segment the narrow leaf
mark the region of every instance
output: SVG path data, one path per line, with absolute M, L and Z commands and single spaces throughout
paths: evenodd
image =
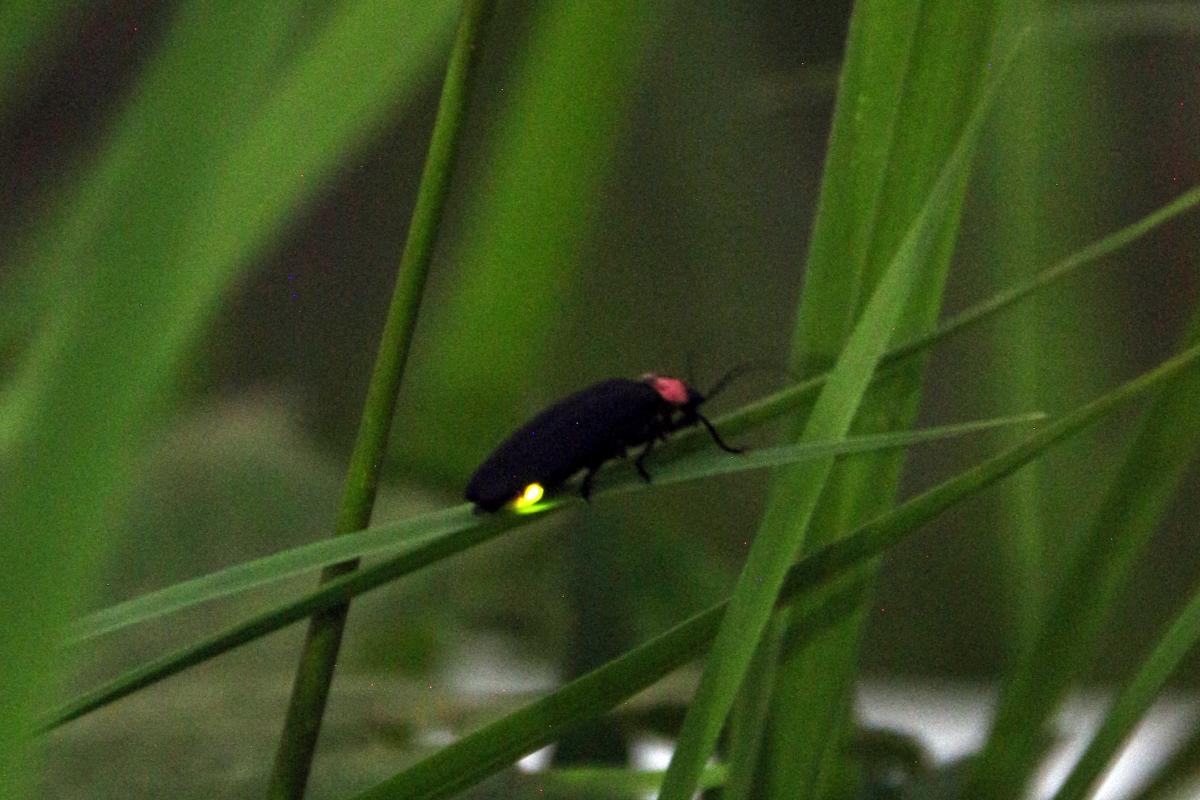
M 808 524 L 833 465 L 833 459 L 824 459 L 780 477 L 731 599 L 729 609 L 681 731 L 678 745 L 663 783 L 662 800 L 685 800 L 691 796 L 702 768 L 711 753 L 789 567 L 804 542 Z M 847 433 L 866 388 L 902 312 L 919 263 L 929 257 L 964 174 L 992 97 L 1011 57 L 997 71 L 912 226 L 885 269 L 805 427 L 803 439 L 842 437 Z
M 486 524 L 468 506 L 460 505 L 398 522 L 380 524 L 356 533 L 315 542 L 221 570 L 119 603 L 78 620 L 68 630 L 68 641 L 74 643 L 314 569 L 401 547 L 405 554 L 415 556 L 420 552 L 440 549 L 438 545 L 467 529 Z M 922 430 L 856 437 L 834 442 L 816 442 L 754 450 L 737 456 L 721 455 L 698 456 L 654 470 L 654 485 L 664 485 L 833 456 L 910 446 L 1045 419 L 1040 413 L 957 424 Z M 597 481 L 597 493 L 636 491 L 645 486 L 628 466 Z M 507 518 L 511 526 L 533 519 L 524 516 Z M 417 559 L 412 563 L 422 565 L 430 562 Z
M 721 604 L 693 617 L 608 664 L 444 748 L 360 796 L 358 800 L 400 797 L 428 800 L 449 796 L 490 776 L 522 756 L 556 740 L 571 727 L 604 713 L 703 652 L 707 640 L 715 635 L 726 604 Z M 1072 435 L 1186 371 L 1194 371 L 1200 359 L 1200 347 L 1191 348 L 1086 405 L 1056 419 L 1023 442 L 890 511 L 802 560 L 790 571 L 779 598 L 784 604 L 812 594 L 814 589 L 843 582 L 838 578 L 914 534 L 921 526 L 960 501 L 972 497 Z M 852 602 L 861 585 L 852 581 L 837 593 Z M 827 609 L 837 607 L 837 598 L 828 595 L 825 604 L 811 615 L 818 620 Z
M 1139 426 L 1118 469 L 1091 517 L 1072 558 L 1053 588 L 1042 623 L 1031 646 L 1018 661 L 1003 688 L 991 730 L 972 777 L 975 796 L 1000 799 L 1011 795 L 1029 780 L 1038 763 L 1038 749 L 1025 732 L 1042 728 L 1073 681 L 1078 679 L 1095 652 L 1103 624 L 1136 559 L 1155 530 L 1200 446 L 1200 375 L 1193 373 L 1153 400 L 1142 415 Z M 1200 341 L 1200 305 L 1195 310 L 1186 339 L 1190 345 Z
M 1200 346 L 1179 355 L 1100 398 L 1052 422 L 1019 445 L 975 467 L 917 497 L 802 561 L 792 569 L 781 595 L 787 597 L 828 580 L 881 553 L 916 531 L 918 527 L 958 502 L 972 496 L 1012 472 L 1052 446 L 1200 361 Z M 410 570 L 409 555 L 402 555 L 329 583 L 315 591 L 173 653 L 132 670 L 78 698 L 49 715 L 43 727 L 56 727 L 214 656 L 265 635 L 320 610 L 377 587 Z M 455 542 L 459 550 L 496 536 L 514 521 L 500 518 L 488 525 L 463 531 L 472 542 Z M 647 645 L 629 653 L 630 658 L 648 658 L 654 664 L 666 657 L 670 663 L 662 674 L 687 661 L 691 656 L 665 655 Z M 538 747 L 536 743 L 523 750 L 525 740 L 514 740 L 515 758 Z M 630 695 L 662 677 L 658 674 L 628 690 Z M 719 618 L 720 609 L 713 609 L 712 627 Z M 432 561 L 445 557 L 446 553 L 428 554 Z M 602 683 L 612 682 L 601 667 Z M 586 713 L 586 708 L 571 707 L 576 713 Z M 681 634 L 689 642 L 694 633 Z
M 1091 742 L 1053 800 L 1085 800 L 1101 779 L 1120 747 L 1135 729 L 1171 675 L 1200 638 L 1200 590 L 1197 590 L 1132 678 L 1117 696 Z

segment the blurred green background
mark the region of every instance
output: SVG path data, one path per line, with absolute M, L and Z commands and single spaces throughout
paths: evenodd
M 370 90 L 318 93 L 261 132 L 254 123 L 296 64 L 312 63 L 312 87 L 356 56 L 319 45 L 352 4 L 283 2 L 255 21 L 232 11 L 261 62 L 226 77 L 243 106 L 199 102 L 238 40 L 212 35 L 211 50 L 164 66 L 164 53 L 183 52 L 212 21 L 188 4 L 127 1 L 52 10 L 15 56 L 0 102 L 0 344 L 6 465 L 20 484 L 21 454 L 60 418 L 103 433 L 109 459 L 53 474 L 72 487 L 37 508 L 69 530 L 81 521 L 96 532 L 77 570 L 64 573 L 64 608 L 93 608 L 328 533 L 428 142 L 455 6 L 439 2 L 395 16 L 379 55 L 405 42 Z M 421 312 L 376 521 L 458 502 L 466 477 L 503 435 L 558 397 L 596 380 L 654 370 L 688 375 L 702 387 L 742 361 L 786 364 L 850 3 L 705 2 L 617 5 L 594 20 L 555 3 L 501 2 L 486 44 L 461 162 Z M 450 729 L 492 707 L 495 696 L 465 666 L 492 658 L 508 692 L 539 685 L 610 657 L 727 593 L 762 504 L 765 483 L 753 474 L 614 498 L 469 553 L 355 603 L 312 796 L 333 796 L 389 771 L 372 747 L 408 748 L 422 728 Z M 1006 94 L 974 171 L 944 308 L 950 313 L 1135 219 L 1200 181 L 1197 15 L 1121 16 L 1139 4 L 1065 5 L 1060 27 Z M 924 425 L 1026 410 L 1064 411 L 1174 352 L 1198 293 L 1200 222 L 1188 215 L 1005 319 L 938 350 L 930 360 L 921 415 Z M 232 798 L 259 784 L 270 758 L 299 639 L 298 628 L 250 646 L 101 712 L 51 738 L 45 794 L 194 791 L 170 763 L 203 754 Z M 866 675 L 932 681 L 994 679 L 1012 623 L 994 563 L 1014 514 L 1000 491 L 946 516 L 886 559 L 862 653 Z M 138 287 L 176 278 L 185 328 L 161 330 L 174 355 L 127 367 L 146 382 L 136 399 L 88 424 L 86 396 L 40 418 L 41 374 L 73 332 L 102 354 L 125 352 L 104 337 L 143 309 L 112 277 Z M 1124 673 L 1200 573 L 1195 520 L 1200 482 L 1193 471 L 1124 596 L 1093 677 L 1104 682 Z M 1052 575 L 1122 449 L 1121 426 L 1107 425 L 1056 453 L 1037 473 L 1036 513 L 1048 534 L 1045 570 Z M 67 683 L 79 687 L 310 583 L 308 579 L 109 638 L 78 653 Z M 913 452 L 906 468 L 906 493 L 929 485 L 991 452 L 989 441 L 958 441 Z M 777 387 L 784 378 L 764 372 L 737 383 L 710 410 L 722 411 Z M 209 207 L 217 186 L 245 187 L 241 206 Z M 301 176 L 284 188 L 272 177 L 294 167 Z M 133 345 L 157 329 L 130 325 Z M 351 33 L 386 24 L 371 13 Z M 1196 657 L 1180 678 L 1197 682 Z

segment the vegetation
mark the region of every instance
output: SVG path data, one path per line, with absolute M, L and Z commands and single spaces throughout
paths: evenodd
M 726 4 L 446 2 L 228 5 L 182 1 L 144 12 L 16 2 L 0 8 L 0 111 L 11 139 L 0 288 L 0 507 L 8 565 L 0 594 L 0 797 L 157 795 L 396 798 L 484 796 L 726 797 L 1021 797 L 1045 761 L 1063 700 L 1097 681 L 1118 684 L 1114 701 L 1056 798 L 1088 798 L 1169 680 L 1183 677 L 1200 631 L 1199 551 L 1174 516 L 1200 499 L 1189 475 L 1200 447 L 1200 318 L 1192 231 L 1197 11 L 1187 4 L 858 2 L 852 10 L 731 11 Z M 744 457 L 714 453 L 703 430 L 681 432 L 654 453 L 650 486 L 626 463 L 605 467 L 590 505 L 565 492 L 524 513 L 477 514 L 457 500 L 465 477 L 502 434 L 563 393 L 605 375 L 678 370 L 700 350 L 708 374 L 736 362 L 779 364 L 782 390 L 750 377 L 707 406 L 723 436 L 750 443 Z M 970 679 L 1000 686 L 984 745 L 964 763 L 934 765 L 910 737 L 862 729 L 852 701 L 863 679 Z M 480 707 L 447 676 L 484 647 L 481 631 L 502 635 L 505 651 L 561 671 L 555 687 L 493 695 Z M 181 761 L 169 697 L 189 680 L 207 687 L 187 723 L 225 744 L 213 775 L 193 751 Z M 1138 796 L 1168 799 L 1195 781 L 1197 724 Z M 665 771 L 634 770 L 622 757 L 634 731 L 676 741 Z M 76 85 L 92 65 L 70 55 L 91 31 L 101 31 L 97 68 L 115 89 Z M 94 773 L 130 729 L 145 768 Z M 510 771 L 516 759 L 557 742 L 559 763 L 535 778 Z M 1104 71 L 1114 58 L 1155 65 L 1151 90 Z M 334 675 L 364 678 L 373 704 L 355 706 Z M 373 743 L 353 751 L 324 744 L 342 725 Z M 881 753 L 904 764 L 903 781 L 874 770 Z M 307 638 L 258 641 L 307 620 Z M 213 699 L 259 685 L 239 710 Z M 696 678 L 682 693 L 663 681 L 682 672 Z M 977 657 L 960 640 L 998 641 Z M 921 576 L 911 565 L 930 561 L 947 574 Z M 324 724 L 344 705 L 355 720 Z M 1120 107 L 1133 92 L 1149 112 Z

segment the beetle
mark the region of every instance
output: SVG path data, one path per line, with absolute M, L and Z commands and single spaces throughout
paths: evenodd
M 465 498 L 474 503 L 477 511 L 495 511 L 510 503 L 518 510 L 537 502 L 545 491 L 555 490 L 581 470 L 586 470 L 579 492 L 586 501 L 590 496 L 594 475 L 604 462 L 627 455 L 627 449 L 645 445 L 633 462 L 642 480 L 651 481 L 644 462 L 657 441 L 666 441 L 668 434 L 686 427 L 702 424 L 720 449 L 733 454 L 743 451 L 724 442 L 711 422 L 698 409 L 707 398 L 682 379 L 649 373 L 636 380 L 619 378 L 602 381 L 569 396 L 546 409 L 504 440 L 475 471 L 465 490 Z M 721 380 L 710 396 L 727 381 Z

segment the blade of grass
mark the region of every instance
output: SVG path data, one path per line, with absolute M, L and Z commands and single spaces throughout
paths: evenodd
M 1021 283 L 999 292 L 943 322 L 936 330 L 889 350 L 883 361 L 883 365 L 896 365 L 975 327 L 1003 312 L 1021 301 L 1073 275 L 1191 209 L 1200 202 L 1200 186 L 1185 192 L 1167 204 L 1133 223 L 1077 251 Z M 800 408 L 812 399 L 829 378 L 826 373 L 774 394 L 715 420 L 717 427 L 727 434 L 741 433 Z M 356 555 L 348 550 L 339 556 L 341 542 L 330 542 L 313 545 L 313 567 Z M 666 454 L 691 450 L 705 442 L 708 437 L 702 431 L 683 432 L 662 450 Z M 409 533 L 398 528 L 388 533 L 394 527 L 386 524 L 377 530 L 380 548 L 397 544 Z M 329 547 L 329 562 L 317 557 L 318 548 Z M 362 555 L 376 548 L 369 540 L 363 540 Z M 248 582 L 240 585 L 247 587 L 255 584 Z M 297 570 L 310 568 L 297 566 Z
M 1200 204 L 1200 187 L 1194 187 L 1145 217 L 1103 238 L 1085 246 L 1026 280 L 1000 291 L 944 321 L 934 330 L 891 348 L 881 361 L 881 371 L 898 366 L 938 345 L 976 328 L 1043 290 L 1051 287 L 1139 239 L 1160 226 Z M 811 402 L 828 380 L 830 373 L 825 372 L 716 419 L 713 423 L 724 433 L 735 435 L 792 412 Z M 704 441 L 701 432 L 684 432 L 663 449 L 692 449 Z
M 326 539 L 246 562 L 139 596 L 92 613 L 74 622 L 66 631 L 68 644 L 75 644 L 171 613 L 329 565 L 395 548 L 413 549 L 475 525 L 477 521 L 467 504 L 396 522 L 377 525 L 350 535 Z
M 1048 424 L 1022 444 L 967 471 L 912 500 L 807 558 L 791 570 L 783 593 L 787 598 L 881 554 L 938 514 L 1006 476 L 1052 446 L 1173 377 L 1200 360 L 1200 346 L 1171 359 L 1096 400 Z M 410 555 L 406 554 L 342 577 L 296 600 L 273 609 L 183 649 L 128 672 L 52 712 L 42 726 L 50 729 L 83 715 L 196 664 L 304 618 L 318 610 L 377 587 L 408 571 Z M 486 525 L 463 531 L 469 542 L 447 543 L 447 550 L 430 555 L 434 561 L 493 537 L 517 524 L 518 517 L 491 517 Z M 663 658 L 646 645 L 634 652 L 653 662 Z M 532 745 L 524 751 L 524 740 L 515 742 L 515 757 L 541 745 Z M 657 680 L 657 676 L 628 689 L 629 696 Z M 719 618 L 720 608 L 713 608 L 713 626 Z M 686 662 L 691 657 L 683 657 L 666 671 Z M 609 678 L 603 677 L 600 682 L 607 686 Z
M 1040 290 L 1055 284 L 1154 229 L 1160 224 L 1193 207 L 1200 199 L 1200 188 L 1194 188 L 1146 217 L 1078 250 L 1045 269 L 942 322 L 936 329 L 890 350 L 883 360 L 884 371 L 900 366 L 932 345 L 950 339 L 1011 308 L 1021 300 L 1036 295 Z M 764 420 L 786 413 L 807 403 L 824 384 L 829 375 L 825 373 L 716 420 L 718 427 L 728 433 L 735 434 Z M 735 798 L 747 779 L 743 774 L 751 766 L 734 762 L 731 766 L 731 784 L 725 791 L 733 791 Z M 703 441 L 695 436 L 670 443 L 665 449 L 669 452 L 693 448 Z M 764 696 L 757 699 L 746 698 L 748 703 L 766 704 L 768 688 L 760 686 L 757 690 Z M 734 752 L 744 755 L 757 752 L 757 744 L 752 751 L 747 745 L 739 749 L 735 739 Z
M 794 615 L 777 615 L 771 622 L 754 655 L 730 716 L 728 733 L 727 780 L 720 800 L 749 800 L 753 795 L 754 783 L 759 774 L 762 750 L 771 707 L 771 688 L 774 684 L 777 665 L 782 650 L 787 618 Z
M 1111 761 L 1127 738 L 1132 733 L 1171 675 L 1200 638 L 1200 588 L 1198 588 L 1131 679 L 1119 693 L 1087 748 L 1055 796 L 1053 800 L 1086 800 L 1106 772 Z
M 792 369 L 804 376 L 826 369 L 843 349 L 864 303 L 864 284 L 871 233 L 878 218 L 886 175 L 905 89 L 906 71 L 898 66 L 908 62 L 918 15 L 915 5 L 903 4 L 889 17 L 869 2 L 857 4 L 850 18 L 846 55 L 841 71 L 827 155 L 808 254 L 805 283 L 792 344 Z M 838 269 L 823 268 L 837 263 Z
M 722 603 L 694 616 L 635 649 L 538 700 L 486 726 L 426 758 L 393 777 L 357 795 L 353 800 L 384 800 L 388 798 L 427 800 L 449 797 L 504 769 L 522 754 L 538 748 L 530 743 L 554 741 L 585 721 L 602 714 L 703 653 L 709 641 L 716 635 L 727 603 Z M 812 611 L 813 630 L 835 619 L 849 607 L 843 598 L 858 591 L 858 586 L 831 591 L 823 604 L 817 604 Z
M 255 94 L 284 38 L 291 9 L 203 9 L 200 3 L 181 4 L 130 99 L 114 120 L 116 140 L 140 142 L 140 170 L 107 170 L 104 154 L 94 174 L 98 183 L 120 180 L 120 204 L 98 204 L 96 223 L 73 259 L 54 265 L 69 289 L 55 297 L 15 372 L 24 411 L 7 432 L 6 468 L 0 470 L 0 515 L 4 520 L 8 557 L 0 594 L 0 746 L 0 797 L 25 797 L 31 770 L 27 747 L 39 706 L 64 663 L 51 642 L 82 596 L 90 593 L 113 540 L 106 525 L 107 514 L 122 503 L 133 450 L 153 427 L 161 397 L 207 313 L 236 271 L 233 265 L 188 262 L 186 269 L 173 269 L 186 247 L 186 219 L 203 211 L 203 191 L 212 167 L 228 150 L 255 111 Z M 18 268 L 31 269 L 42 255 L 35 252 Z
M 879 173 L 871 177 L 878 193 L 875 207 L 867 210 L 861 239 L 847 243 L 849 250 L 825 252 L 814 240 L 804 276 L 828 273 L 838 282 L 846 259 L 863 259 L 859 286 L 848 280 L 844 293 L 812 303 L 806 289 L 793 346 L 797 358 L 804 358 L 812 331 L 837 322 L 845 308 L 861 313 L 859 294 L 873 289 L 914 219 L 970 121 L 988 80 L 997 1 L 964 5 L 953 0 L 928 0 L 910 4 L 871 2 L 855 4 L 855 16 L 863 15 L 863 28 L 894 27 L 910 30 L 907 52 L 900 61 L 882 57 L 878 66 L 904 75 L 893 120 L 880 132 L 871 118 L 853 121 L 870 136 L 884 136 L 888 155 Z M 772 691 L 772 711 L 765 750 L 765 796 L 784 798 L 805 795 L 820 799 L 832 796 L 825 784 L 840 784 L 844 749 L 851 732 L 852 689 L 858 663 L 858 643 L 867 607 L 865 596 L 859 612 L 799 653 L 782 655 Z M 811 519 L 816 536 L 838 537 L 893 505 L 904 460 L 901 453 L 843 463 L 834 471 Z M 967 181 L 965 168 L 951 189 L 952 196 L 937 219 L 936 239 L 914 273 L 914 286 L 892 334 L 898 340 L 933 329 L 939 313 Z M 917 361 L 897 371 L 863 400 L 852 428 L 858 433 L 912 426 L 921 397 L 922 363 Z M 831 152 L 826 185 L 841 182 L 845 161 L 835 161 Z M 848 40 L 846 60 L 881 58 Z M 868 91 L 865 87 L 844 86 L 843 91 Z M 864 212 L 852 208 L 839 211 L 853 215 Z M 814 537 L 809 548 L 825 543 Z M 844 345 L 835 339 L 831 352 Z
M 721 604 L 693 617 L 621 657 L 517 711 L 470 734 L 357 797 L 374 800 L 395 796 L 423 800 L 446 797 L 490 776 L 518 758 L 556 740 L 567 728 L 604 713 L 700 654 L 706 641 L 716 634 L 726 604 Z M 1186 371 L 1196 372 L 1200 347 L 1193 347 L 1097 399 L 1058 418 L 1015 447 L 972 468 L 909 501 L 807 557 L 790 570 L 779 598 L 784 603 L 809 594 L 814 588 L 830 586 L 838 578 L 912 535 L 919 527 L 958 502 L 975 495 L 1079 431 Z M 853 600 L 862 584 L 841 581 L 840 597 Z M 823 607 L 837 606 L 831 596 Z
M 708 759 L 766 624 L 787 570 L 804 543 L 808 525 L 834 462 L 827 459 L 791 469 L 777 478 L 764 517 L 740 575 L 725 618 L 684 723 L 677 746 L 663 783 L 661 800 L 685 800 L 691 796 L 704 763 Z M 804 428 L 804 438 L 841 438 L 847 433 L 873 373 L 902 314 L 919 264 L 930 256 L 956 197 L 1000 76 L 1006 72 L 1002 65 L 994 76 L 916 218 L 878 282 Z
M 1134 560 L 1152 534 L 1200 444 L 1200 375 L 1192 374 L 1153 400 L 1141 417 L 1136 435 L 1081 538 L 1075 557 L 1051 592 L 1046 612 L 1032 647 L 1021 658 L 1004 686 L 988 738 L 972 775 L 973 798 L 1007 798 L 1018 792 L 1035 770 L 1039 754 L 1035 739 L 1027 733 L 1041 730 L 1072 682 L 1089 663 L 1104 622 Z M 1200 309 L 1198 305 L 1184 341 L 1188 343 L 1200 342 Z
M 1063 208 L 1057 225 L 1044 226 L 1044 181 L 1060 179 L 1059 173 L 1047 171 L 1046 117 L 1055 110 L 1047 106 L 1049 58 L 1046 38 L 1036 36 L 1013 74 L 1023 91 L 1009 93 L 988 143 L 985 170 L 995 196 L 1002 197 L 984 234 L 987 242 L 980 272 L 992 285 L 1006 285 L 1024 276 L 1031 255 L 1040 261 L 1050 252 L 1051 240 L 1062 240 L 1079 217 Z M 1006 649 L 1010 662 L 1032 641 L 1039 615 L 1044 609 L 1047 567 L 1042 563 L 1045 532 L 1042 523 L 1046 464 L 1038 463 L 1007 482 L 994 499 L 996 522 L 995 546 L 1000 558 L 997 571 L 1004 594 Z M 1009 402 L 1044 396 L 1042 361 L 1053 358 L 1054 351 L 1045 340 L 1049 327 L 1042 303 L 1032 302 L 1015 311 L 1005 325 L 993 327 L 985 347 L 990 357 L 983 361 L 976 377 L 976 398 L 986 407 L 1002 407 Z M 1044 0 L 1018 0 L 1005 6 L 1001 30 L 1010 29 L 1029 19 L 1041 18 Z M 998 435 L 989 448 L 998 451 L 1011 443 L 1012 438 Z M 1072 330 L 1054 332 L 1078 345 L 1083 334 Z M 1076 293 L 1065 293 L 1058 303 L 1077 304 Z M 1078 393 L 1078 386 L 1071 382 L 1071 391 Z
M 317 568 L 402 546 L 408 553 L 436 547 L 438 543 L 466 529 L 485 524 L 467 505 L 460 505 L 393 523 L 387 523 L 287 550 L 167 587 L 90 614 L 68 628 L 69 642 L 74 643 Z M 737 456 L 713 455 L 694 457 L 682 462 L 655 467 L 655 485 L 665 485 L 749 470 L 773 467 L 834 455 L 842 456 L 903 447 L 987 431 L 998 427 L 1036 422 L 1045 418 L 1042 414 L 1028 414 L 991 420 L 976 421 L 915 431 L 855 437 L 833 442 L 816 442 L 755 450 Z M 629 465 L 609 471 L 596 482 L 596 493 L 637 491 L 645 486 Z M 512 521 L 533 521 L 527 513 Z M 544 505 L 539 511 L 551 509 Z
M 459 148 L 460 134 L 467 109 L 480 45 L 494 10 L 494 0 L 467 0 L 462 7 L 419 189 L 364 404 L 336 518 L 334 536 L 347 534 L 367 527 L 374 506 L 380 472 L 420 304 Z M 322 610 L 311 619 L 299 662 L 267 794 L 274 798 L 300 798 L 304 795 L 349 608 L 347 603 Z M 356 570 L 358 562 L 354 560 L 329 565 L 319 577 L 323 584 Z

